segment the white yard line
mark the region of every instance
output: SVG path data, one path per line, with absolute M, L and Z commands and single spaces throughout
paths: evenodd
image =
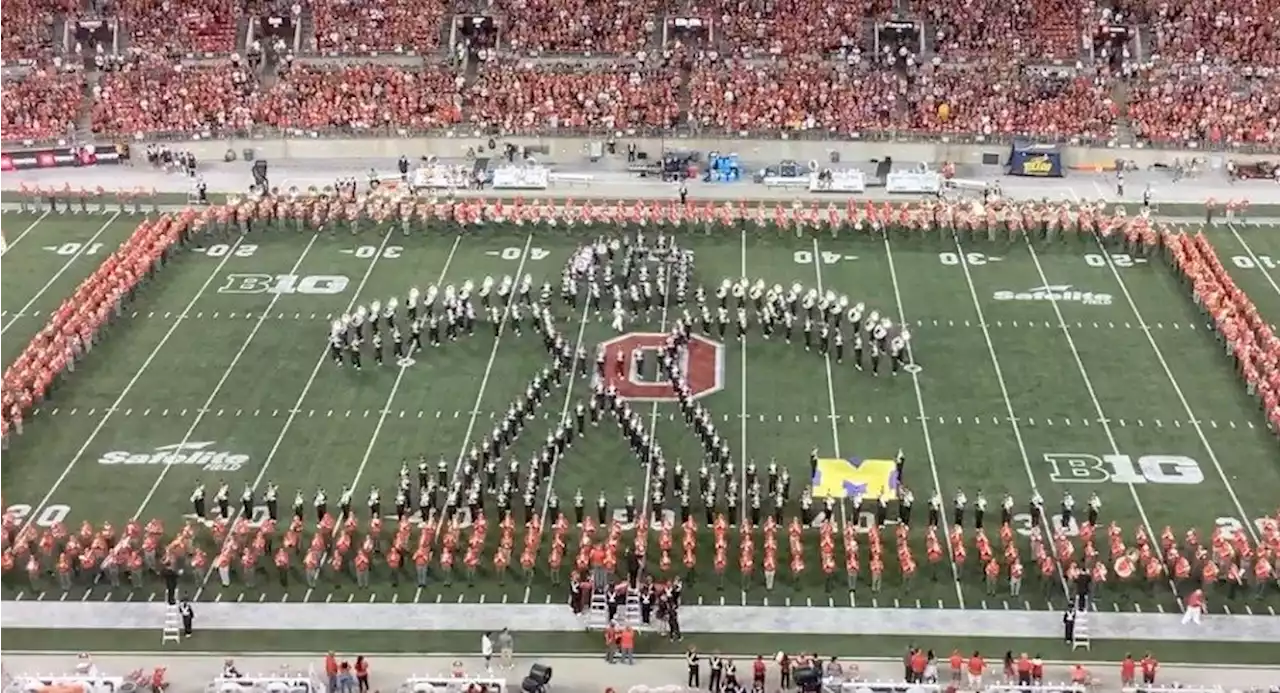
M 38 217 L 17 236 L 12 242 L 6 241 L 3 253 L 0 253 L 0 256 L 9 252 L 43 221 L 50 215 L 51 211 L 47 209 Z M 117 210 L 116 215 L 121 213 Z
M 1055 314 L 1061 331 L 1067 343 L 1097 415 L 1100 424 L 1107 438 L 1113 454 L 1120 455 L 1120 449 L 1112 431 L 1109 421 L 1097 395 L 1070 330 L 1057 301 L 1048 301 Z M 1129 483 L 1127 486 L 1149 537 L 1157 537 L 1140 498 L 1133 484 Z M 1043 286 L 1050 286 L 1049 281 L 1029 236 L 1024 236 L 1025 243 Z M 1170 579 L 1168 583 L 1181 606 L 1181 601 L 1175 583 Z M 1110 254 L 1103 249 L 1107 262 L 1110 263 Z
M 938 468 L 919 379 L 918 372 L 911 372 L 911 377 L 917 402 L 922 432 L 934 487 L 940 495 L 942 491 L 939 477 Z M 886 232 L 883 242 L 893 290 L 898 309 L 898 320 L 900 327 L 908 324 L 905 315 L 905 311 L 888 234 Z M 954 551 L 949 540 L 946 544 L 957 596 L 960 608 L 965 608 L 965 601 L 958 568 L 954 558 Z M 820 257 L 815 250 L 815 263 Z M 908 354 L 912 353 L 912 347 L 908 345 Z M 899 478 L 900 487 L 905 482 Z
M 517 300 L 514 293 L 509 295 L 509 303 L 505 306 L 495 339 L 479 386 L 479 390 L 471 410 L 467 428 L 462 440 L 452 476 L 456 480 L 472 443 L 472 436 L 480 414 L 480 410 L 503 337 L 506 333 L 506 329 L 511 311 L 510 306 Z M 529 257 L 534 232 L 530 231 L 523 248 L 519 263 L 514 275 L 517 285 L 522 279 L 526 263 Z M 443 523 L 446 518 L 441 517 L 439 523 Z
M 839 417 L 837 411 L 834 394 L 833 374 L 830 356 L 828 353 L 824 358 L 826 376 L 827 394 L 830 411 L 830 419 L 833 442 L 833 452 L 835 457 L 843 459 L 841 449 L 838 422 Z M 821 255 L 816 236 L 813 241 L 812 258 L 815 270 L 817 289 L 820 296 L 824 291 L 821 269 Z M 840 511 L 840 524 L 841 530 L 848 523 L 845 498 L 841 498 L 838 503 Z M 851 606 L 854 601 L 852 589 L 849 594 Z M 812 485 L 812 478 L 804 480 L 806 484 Z
M 110 407 L 106 409 L 103 417 L 65 467 L 49 490 L 23 523 L 24 528 L 33 518 L 38 517 L 110 420 L 113 415 L 138 382 L 164 346 L 185 320 L 180 316 L 170 327 L 117 397 Z M 228 252 L 217 264 L 208 277 L 182 311 L 181 315 L 187 315 L 218 277 L 221 271 L 243 239 L 239 236 L 232 245 Z
M 651 453 L 645 461 L 643 486 L 641 496 L 641 507 L 639 515 L 640 521 L 652 524 L 652 518 L 649 517 L 651 488 L 653 473 L 653 457 Z M 666 334 L 670 295 L 672 269 L 668 267 L 668 271 L 665 275 L 663 299 L 660 316 L 659 334 Z M 659 417 L 659 401 L 652 402 L 648 432 L 653 444 L 657 446 L 656 428 Z M 657 369 L 661 370 L 660 364 Z M 659 353 L 658 358 L 662 358 Z
M 748 459 L 747 455 L 748 395 L 747 368 L 747 343 L 750 339 L 748 334 L 739 341 L 741 365 L 741 405 L 739 419 L 741 428 L 740 433 L 739 467 L 740 479 L 740 514 L 738 527 L 745 527 L 748 516 L 748 488 L 747 469 Z M 740 235 L 740 281 L 748 282 L 747 257 L 747 227 L 743 223 Z M 744 299 L 749 292 L 750 284 L 744 293 Z
M 1226 226 L 1230 231 L 1238 243 L 1245 251 L 1253 263 L 1256 269 L 1261 272 L 1274 291 L 1280 295 L 1280 287 L 1272 275 L 1235 227 L 1233 223 L 1227 223 Z
M 180 441 L 179 451 L 191 440 L 199 425 L 210 410 L 211 406 L 225 385 L 236 366 L 244 355 L 279 299 L 283 296 L 284 292 L 275 292 L 270 301 L 257 320 L 201 407 L 197 410 L 197 414 Z M 138 519 L 154 497 L 170 470 L 177 465 L 162 465 L 159 474 L 132 517 Z M 320 234 L 313 234 L 290 270 L 289 274 L 296 275 Z
M 1254 525 L 1255 516 L 1246 512 L 1234 489 L 1190 404 L 1155 340 L 1128 288 L 1112 259 L 1111 255 L 1095 236 L 1098 246 L 1135 317 L 1142 326 L 1142 330 L 1164 373 L 1188 417 L 1236 509 L 1240 516 L 1240 521 L 1245 527 L 1256 544 L 1259 540 L 1259 535 Z M 1103 427 L 1110 435 L 1110 430 L 1104 419 Z M 1148 525 L 1149 536 L 1157 537 Z M 1032 258 L 1036 257 L 1033 249 Z M 1036 258 L 1037 268 L 1039 263 Z
M 1005 407 L 1023 463 L 1025 472 L 1033 494 L 1038 492 L 1038 486 L 1017 417 L 994 345 L 974 283 L 965 251 L 960 242 L 959 237 L 952 234 L 956 249 L 969 291 L 984 338 Z M 1048 515 L 1042 507 L 1039 520 L 1048 545 L 1052 548 L 1053 538 Z M 1070 591 L 1063 571 L 1063 567 L 1055 552 L 1052 552 L 1064 595 L 1069 597 Z M 1059 323 L 1066 329 L 1059 312 Z M 1053 309 L 1058 310 L 1056 302 Z
M 113 213 L 94 235 L 82 243 L 79 248 L 49 279 L 11 319 L 8 323 L 0 327 L 0 334 L 7 332 L 57 281 L 77 260 L 85 256 L 86 252 L 120 215 L 119 211 Z
M 349 488 L 354 492 L 371 458 L 381 431 L 391 411 L 392 404 L 409 366 L 400 366 L 395 380 L 380 413 L 379 417 Z M 462 235 L 458 233 L 435 282 L 435 286 L 440 286 L 444 281 L 462 239 Z
M 584 294 L 583 301 L 583 310 L 580 316 L 580 323 L 574 349 L 575 360 L 571 367 L 566 389 L 564 403 L 558 421 L 561 426 L 568 420 L 573 398 L 573 390 L 578 370 L 576 359 L 577 350 L 582 346 L 590 312 L 591 303 L 588 296 Z M 554 483 L 559 464 L 560 455 L 555 455 L 552 460 L 549 477 L 546 481 L 540 515 L 540 525 L 545 528 L 547 524 L 550 500 L 554 492 Z M 531 592 L 531 586 L 527 586 L 524 594 L 523 603 L 529 603 Z M 593 368 L 594 364 L 588 364 L 588 368 Z
M 289 413 L 281 430 L 271 448 L 251 486 L 255 490 L 260 486 L 281 446 L 301 407 L 328 355 L 329 347 L 326 343 L 305 384 Z M 393 234 L 389 230 L 369 264 L 364 274 L 344 312 L 350 312 L 360 298 L 361 294 L 368 282 L 379 259 L 383 257 L 384 252 Z M 204 576 L 194 597 L 197 602 L 215 569 L 211 566 Z M 238 517 L 242 511 L 238 507 L 233 516 Z M 229 252 L 226 257 L 230 257 L 233 253 Z M 227 541 L 232 540 L 229 535 Z

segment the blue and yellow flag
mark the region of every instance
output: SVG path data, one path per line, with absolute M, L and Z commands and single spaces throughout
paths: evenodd
M 812 482 L 813 494 L 816 498 L 849 498 L 860 496 L 868 500 L 877 499 L 882 495 L 889 500 L 896 500 L 899 483 L 896 463 L 892 460 L 876 459 L 863 460 L 855 458 L 846 459 L 825 458 L 819 459 Z

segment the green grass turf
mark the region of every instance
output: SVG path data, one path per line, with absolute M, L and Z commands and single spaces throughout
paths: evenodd
M 957 649 L 966 654 L 977 650 L 994 659 L 1008 649 L 1031 652 L 1055 661 L 1120 661 L 1127 653 L 1139 657 L 1150 651 L 1165 663 L 1200 663 L 1220 665 L 1274 665 L 1274 644 L 1164 642 L 1093 640 L 1089 651 L 1073 651 L 1057 639 L 1013 641 L 996 638 L 955 638 L 925 640 L 904 636 L 817 636 L 787 635 L 786 650 L 823 653 L 848 658 L 899 657 L 909 645 L 932 649 L 942 657 Z M 477 641 L 480 633 L 465 631 L 417 631 L 205 631 L 176 645 L 164 645 L 165 652 L 196 652 L 217 651 L 220 655 L 323 652 L 333 650 L 367 654 L 406 653 L 461 654 L 459 644 Z M 159 650 L 158 637 L 154 630 L 65 630 L 6 629 L 5 651 L 88 651 L 98 653 Z M 642 656 L 679 655 L 692 645 L 705 652 L 718 651 L 738 655 L 769 654 L 780 649 L 777 635 L 723 635 L 697 634 L 675 644 L 655 635 L 643 635 L 637 642 L 637 653 Z M 536 643 L 530 643 L 534 636 L 516 634 L 518 646 L 540 654 L 591 654 L 600 652 L 601 636 L 597 633 L 538 634 Z
M 919 398 L 910 376 L 874 378 L 804 351 L 758 337 L 726 345 L 724 390 L 705 399 L 738 459 L 778 460 L 803 479 L 812 446 L 825 456 L 889 458 L 902 447 L 920 518 L 936 481 L 948 500 L 957 489 L 988 495 L 992 526 L 1001 494 L 1012 493 L 1023 513 L 1033 485 L 1041 489 L 1052 513 L 1063 490 L 1075 492 L 1080 512 L 1090 491 L 1102 497 L 1102 522 L 1118 521 L 1130 540 L 1137 526 L 1211 529 L 1217 523 L 1273 514 L 1280 482 L 1275 442 L 1184 289 L 1159 259 L 1143 264 L 1078 240 L 1039 247 L 983 241 L 959 249 L 950 240 L 798 236 L 754 231 L 681 238 L 696 255 L 699 282 L 740 276 L 829 288 L 898 318 L 899 298 L 920 359 Z M 359 510 L 370 484 L 381 486 L 386 507 L 403 458 L 455 459 L 491 427 L 546 359 L 535 334 L 504 334 L 497 344 L 488 330 L 421 355 L 402 375 L 395 367 L 339 370 L 326 363 L 310 378 L 324 347 L 328 319 L 353 303 L 404 295 L 408 287 L 516 274 L 526 243 L 531 250 L 522 271 L 553 282 L 583 236 L 563 231 L 491 229 L 459 237 L 442 233 L 384 239 L 371 233 L 316 236 L 291 233 L 253 234 L 233 250 L 225 244 L 191 251 L 159 276 L 10 446 L 3 471 L 6 503 L 65 508 L 67 522 L 162 518 L 171 528 L 189 508 L 188 495 L 196 483 L 230 482 L 234 494 L 259 476 L 280 483 L 285 507 L 296 489 L 327 488 L 332 503 L 342 485 L 356 483 Z M 1046 609 L 1062 604 L 1061 586 L 1031 578 L 1020 599 L 986 594 L 973 550 L 956 586 L 948 562 L 904 586 L 891 566 L 883 592 L 830 590 L 817 570 L 816 535 L 807 540 L 807 574 L 793 579 L 784 536 L 779 583 L 770 593 L 731 566 L 722 584 L 710 572 L 710 535 L 700 539 L 699 570 L 690 579 L 689 596 L 702 603 L 843 604 Z M 575 447 L 555 473 L 554 486 L 567 512 L 574 489 L 582 487 L 590 505 L 602 489 L 616 508 L 628 487 L 643 499 L 644 473 L 612 426 L 601 426 Z M 1055 483 L 1049 455 L 1184 456 L 1203 474 L 1195 484 Z M 373 599 L 560 601 L 562 594 L 541 568 L 530 584 L 513 576 L 499 582 L 486 565 L 478 577 L 418 589 L 403 578 L 397 587 L 377 568 Z M 237 471 L 98 463 L 110 451 L 148 452 L 185 439 L 250 457 Z M 347 277 L 345 290 L 326 295 L 229 293 L 230 273 Z M 255 588 L 207 586 L 201 598 L 347 599 L 353 586 L 349 575 L 310 591 L 280 588 L 269 574 Z M 692 465 L 699 448 L 669 404 L 641 406 L 668 455 Z M 1170 586 L 1104 586 L 1098 604 L 1108 610 L 1177 608 Z M 1112 295 L 1109 306 L 1059 302 L 1064 331 L 1050 302 L 995 300 L 997 291 L 1023 291 L 1047 284 Z M 563 388 L 550 397 L 513 452 L 525 460 L 559 418 L 567 399 Z M 1280 604 L 1274 585 L 1261 600 L 1215 594 L 1215 608 L 1266 613 Z M 5 268 L 49 261 L 42 244 L 23 242 L 5 255 Z M 8 578 L 5 598 L 29 598 L 54 586 Z M 128 590 L 80 585 L 72 598 L 130 598 Z M 590 322 L 583 331 L 586 345 L 612 336 L 605 324 Z M 566 335 L 577 337 L 578 317 L 559 307 Z M 37 292 L 40 275 L 24 274 L 13 290 Z M 578 378 L 567 401 L 585 396 L 589 384 Z M 149 580 L 133 596 L 142 600 L 159 588 Z M 67 229 L 97 220 L 56 217 Z M 637 330 L 663 327 L 658 312 Z M 728 556 L 736 567 L 736 537 Z

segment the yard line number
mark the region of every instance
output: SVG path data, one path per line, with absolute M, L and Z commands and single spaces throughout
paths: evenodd
M 1147 261 L 1141 258 L 1136 259 L 1128 254 L 1110 254 L 1109 256 L 1111 263 L 1118 268 L 1129 268 Z M 1108 256 L 1094 253 L 1084 255 L 1085 262 L 1088 266 L 1098 268 L 1104 268 L 1108 266 Z
M 508 247 L 500 250 L 486 251 L 487 255 L 500 257 L 501 259 L 509 261 L 519 261 L 524 254 L 524 249 L 519 247 Z M 550 255 L 550 251 L 540 248 L 529 248 L 528 259 L 536 261 L 545 259 Z
M 32 522 L 37 527 L 48 528 L 60 523 L 65 523 L 71 510 L 69 505 L 48 505 L 42 509 Z M 25 504 L 14 504 L 5 509 L 5 514 L 11 515 L 18 525 L 22 525 L 31 514 L 33 510 L 32 506 Z
M 234 251 L 231 250 L 231 246 L 226 244 L 215 244 L 199 250 L 209 257 L 214 258 L 221 258 L 231 253 L 233 257 L 249 257 L 254 255 L 257 251 L 259 246 L 255 244 L 242 244 L 236 247 Z
M 81 253 L 82 249 L 84 255 L 93 255 L 99 253 L 102 249 L 104 244 L 99 242 L 92 243 L 87 245 L 76 242 L 68 242 L 55 247 L 51 246 L 46 248 L 61 256 L 72 256 Z
M 965 264 L 972 266 L 979 266 L 988 264 L 989 258 L 984 253 L 972 252 L 961 254 L 953 252 L 940 252 L 939 257 L 940 263 L 946 266 L 956 266 L 961 264 L 962 257 Z
M 1255 269 L 1259 267 L 1268 270 L 1277 269 L 1277 265 L 1270 256 L 1264 255 L 1258 255 L 1256 260 L 1247 256 L 1232 256 L 1231 260 L 1234 265 L 1241 269 Z
M 824 251 L 816 255 L 812 252 L 807 250 L 797 250 L 794 254 L 794 260 L 797 264 L 808 265 L 815 264 L 815 258 L 821 260 L 822 264 L 832 265 L 840 262 L 845 259 L 845 256 L 837 252 Z
M 390 245 L 383 248 L 379 256 L 379 246 L 367 245 L 357 247 L 354 251 L 354 257 L 361 259 L 370 259 L 378 256 L 382 258 L 395 259 L 402 256 L 404 249 L 402 246 Z

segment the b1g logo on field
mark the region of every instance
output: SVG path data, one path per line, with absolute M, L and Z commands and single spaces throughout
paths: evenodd
M 1138 458 L 1136 464 L 1130 456 L 1116 454 L 1099 456 L 1077 453 L 1053 453 L 1044 455 L 1044 459 L 1051 467 L 1050 480 L 1059 483 L 1094 483 L 1198 485 L 1204 482 L 1205 477 L 1198 463 L 1189 457 L 1174 455 L 1146 455 Z
M 342 275 L 332 275 L 256 274 L 232 273 L 226 275 L 224 283 L 218 290 L 219 293 L 241 294 L 261 294 L 265 293 L 288 294 L 328 295 L 342 293 L 350 283 L 349 277 Z
M 614 387 L 621 397 L 629 400 L 667 402 L 677 400 L 675 388 L 658 367 L 658 356 L 669 335 L 665 333 L 631 333 L 601 343 L 605 357 L 605 385 Z M 699 335 L 693 335 L 690 339 L 680 367 L 689 387 L 692 398 L 697 399 L 721 390 L 724 384 L 724 345 Z M 636 352 L 652 352 L 645 354 L 651 373 L 642 374 L 635 358 Z M 622 373 L 618 371 L 619 353 L 622 358 Z M 650 375 L 653 379 L 646 379 L 644 375 Z

